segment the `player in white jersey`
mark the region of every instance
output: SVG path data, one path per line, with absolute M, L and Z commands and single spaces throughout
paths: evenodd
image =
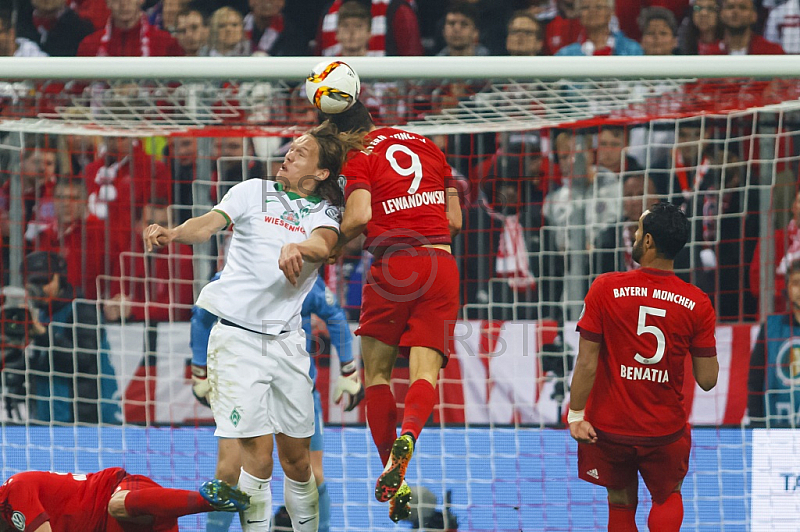
M 318 530 L 318 494 L 310 465 L 309 442 L 314 430 L 313 384 L 308 374 L 310 362 L 301 330 L 301 307 L 316 278 L 319 263 L 327 259 L 337 241 L 343 193 L 337 179 L 349 151 L 362 148 L 361 136 L 340 133 L 327 121 L 294 141 L 274 181 L 252 179 L 234 186 L 212 210 L 173 229 L 151 224 L 143 233 L 146 250 L 176 242 L 193 245 L 207 240 L 215 233 L 231 224 L 235 225 L 227 260 L 219 280 L 205 286 L 196 304 L 221 318 L 209 337 L 208 360 L 209 400 L 217 427 L 216 436 L 239 439 L 242 463 L 238 487 L 251 497 L 251 507 L 240 515 L 243 532 L 267 532 L 270 526 L 273 435 L 285 475 L 284 498 L 296 532 L 310 532 Z

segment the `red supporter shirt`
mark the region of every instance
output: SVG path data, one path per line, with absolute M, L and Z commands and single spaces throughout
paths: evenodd
M 56 220 L 36 237 L 36 250 L 60 253 L 64 257 L 67 264 L 67 279 L 74 288 L 82 290 L 82 298 L 98 299 L 97 277 L 104 274 L 110 275 L 119 269 L 118 262 L 121 248 L 116 240 L 111 238 L 106 241 L 106 227 L 104 222 L 92 215 L 88 215 L 85 220 L 76 222 L 60 231 Z
M 381 128 L 369 133 L 371 153 L 359 152 L 346 164 L 343 173 L 347 177 L 346 192 L 347 197 L 355 190 L 365 189 L 371 192 L 372 217 L 367 226 L 364 248 L 371 250 L 385 248 L 390 245 L 403 244 L 414 246 L 433 244 L 450 244 L 451 240 L 447 215 L 447 187 L 455 187 L 450 168 L 443 153 L 430 139 L 394 128 Z
M 25 472 L 11 476 L 0 488 L 0 505 L 2 509 L 2 520 L 16 530 L 34 531 L 49 520 L 52 532 L 104 532 L 106 528 L 108 503 L 114 489 L 126 475 L 125 469 L 117 468 L 110 468 L 84 475 L 67 473 Z
M 143 16 L 143 21 L 127 30 L 121 30 L 111 25 L 87 36 L 80 43 L 77 55 L 84 57 L 94 57 L 99 55 L 112 57 L 171 56 L 183 56 L 184 52 L 175 38 L 167 32 L 156 27 L 149 25 Z
M 583 29 L 578 18 L 568 19 L 558 15 L 551 21 L 547 25 L 545 29 L 545 52 L 549 55 L 554 55 L 560 49 L 577 41 Z
M 584 312 L 577 325 L 582 338 L 601 344 L 595 381 L 586 406 L 586 419 L 609 440 L 631 445 L 650 444 L 666 444 L 678 439 L 684 432 L 688 417 L 684 404 L 682 391 L 686 356 L 707 357 L 716 356 L 715 329 L 715 313 L 708 297 L 700 289 L 681 280 L 671 272 L 647 268 L 627 272 L 602 274 L 593 283 L 585 299 Z

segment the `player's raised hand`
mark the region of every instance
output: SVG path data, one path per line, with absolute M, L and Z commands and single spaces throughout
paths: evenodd
M 597 435 L 595 430 L 591 423 L 585 420 L 571 422 L 569 426 L 571 436 L 579 443 L 588 443 L 593 444 L 597 442 Z
M 278 263 L 280 269 L 292 285 L 297 285 L 297 279 L 302 271 L 303 263 L 303 256 L 297 244 L 291 243 L 292 244 L 287 244 L 282 247 Z
M 173 235 L 171 230 L 156 224 L 152 224 L 143 230 L 143 238 L 145 250 L 150 253 L 154 248 L 156 249 L 164 246 L 170 243 L 173 239 Z

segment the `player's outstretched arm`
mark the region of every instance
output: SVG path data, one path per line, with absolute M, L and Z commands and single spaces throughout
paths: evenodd
M 291 284 L 296 285 L 297 279 L 301 272 L 304 262 L 312 262 L 317 263 L 325 261 L 330 256 L 339 236 L 334 229 L 327 227 L 319 227 L 314 229 L 308 239 L 296 244 L 295 243 L 287 244 L 282 247 L 278 263 L 279 267 Z
M 584 410 L 595 379 L 599 353 L 601 344 L 581 337 L 579 343 L 579 351 L 574 370 L 570 391 L 570 405 L 568 420 L 571 436 L 580 443 L 595 443 L 597 439 L 596 432 L 590 423 L 584 419 Z
M 173 242 L 191 245 L 207 241 L 218 231 L 226 227 L 229 223 L 224 215 L 217 211 L 211 211 L 201 216 L 192 218 L 172 229 L 163 227 L 154 223 L 143 230 L 143 238 L 145 248 L 149 253 L 152 249 L 161 247 Z
M 45 522 L 45 523 L 38 527 L 34 532 L 52 532 L 52 529 L 49 522 Z
M 716 356 L 710 357 L 696 357 L 692 356 L 693 367 L 693 371 L 695 379 L 698 384 L 704 391 L 708 391 L 714 388 L 717 382 L 719 369 L 718 360 Z

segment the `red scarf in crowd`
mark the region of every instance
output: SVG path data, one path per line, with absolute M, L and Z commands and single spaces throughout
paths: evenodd
M 485 210 L 491 218 L 503 224 L 500 236 L 500 240 L 495 261 L 495 276 L 507 279 L 508 285 L 513 289 L 521 291 L 534 289 L 537 283 L 531 272 L 529 256 L 524 237 L 524 229 L 519 220 L 519 213 L 509 214 L 503 214 L 494 210 L 484 199 L 482 202 Z
M 391 0 L 371 0 L 371 35 L 368 47 L 368 56 L 384 56 L 386 47 L 387 13 Z M 335 0 L 323 19 L 322 24 L 320 49 L 323 56 L 337 56 L 340 52 L 340 47 L 336 39 L 336 30 L 338 22 L 338 12 L 344 0 Z
M 141 57 L 150 57 L 150 35 L 151 27 L 146 17 L 143 13 L 139 21 L 140 26 L 140 45 Z M 101 38 L 100 45 L 96 57 L 107 57 L 109 54 L 108 46 L 113 34 L 112 20 L 109 18 L 106 24 L 103 36 Z
M 251 12 L 245 17 L 243 22 L 246 39 L 252 44 L 251 51 L 268 53 L 284 29 L 284 20 L 281 14 L 275 16 L 271 18 L 270 24 L 263 32 L 257 43 L 252 41 L 256 30 L 255 18 Z

